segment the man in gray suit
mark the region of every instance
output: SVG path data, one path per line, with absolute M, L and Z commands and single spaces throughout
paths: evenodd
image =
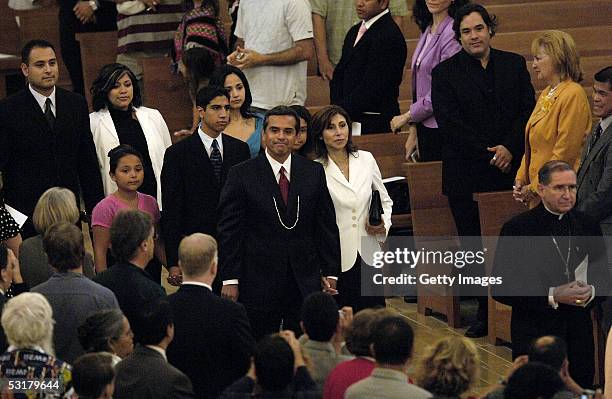
M 582 154 L 581 163 L 577 176 L 578 189 L 577 194 L 577 209 L 583 212 L 599 223 L 606 240 L 609 268 L 612 262 L 612 112 L 612 66 L 608 66 L 594 75 L 593 95 L 593 114 L 601 119 L 588 138 Z M 612 323 L 612 302 L 609 298 L 602 305 L 604 310 L 603 323 L 604 331 L 608 331 Z
M 376 365 L 370 376 L 350 386 L 345 393 L 345 399 L 366 399 L 375 397 L 381 399 L 401 399 L 399 398 L 424 399 L 431 398 L 432 394 L 418 386 L 408 383 L 408 377 L 405 370 L 412 355 L 413 345 L 413 331 L 406 320 L 398 316 L 390 316 L 379 322 L 373 334 L 373 354 L 376 361 Z

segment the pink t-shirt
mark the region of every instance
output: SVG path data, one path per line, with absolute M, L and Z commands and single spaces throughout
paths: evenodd
M 128 205 L 124 203 L 115 196 L 111 194 L 98 203 L 95 207 L 92 213 L 92 226 L 99 226 L 107 228 L 111 226 L 113 219 L 117 212 L 123 209 L 129 209 Z M 151 215 L 154 224 L 158 223 L 161 216 L 157 202 L 153 196 L 137 192 L 138 200 L 138 209 Z

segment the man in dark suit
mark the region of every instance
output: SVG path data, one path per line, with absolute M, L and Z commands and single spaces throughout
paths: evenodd
M 169 303 L 165 300 L 159 300 L 142 310 L 142 323 L 145 328 L 140 345 L 136 347 L 133 353 L 117 364 L 115 371 L 115 389 L 113 397 L 117 399 L 138 399 L 142 398 L 159 399 L 171 398 L 175 399 L 194 398 L 191 382 L 188 377 L 169 363 L 166 357 L 166 351 L 174 336 L 174 327 L 172 309 Z
M 569 164 L 556 160 L 547 162 L 539 171 L 538 194 L 543 202 L 538 207 L 514 217 L 503 226 L 496 251 L 492 276 L 501 278 L 501 284 L 492 286 L 492 295 L 500 302 L 512 306 L 511 333 L 513 357 L 526 354 L 532 341 L 542 335 L 557 335 L 567 342 L 570 374 L 578 384 L 584 387 L 592 387 L 594 372 L 594 345 L 590 309 L 610 292 L 610 283 L 605 246 L 599 225 L 582 212 L 573 209 L 576 201 L 576 175 Z
M 535 104 L 534 92 L 524 58 L 520 55 L 490 48 L 490 38 L 495 35 L 496 22 L 481 5 L 469 3 L 456 12 L 453 29 L 463 48 L 459 53 L 439 64 L 432 72 L 432 101 L 435 118 L 444 137 L 442 183 L 443 193 L 447 196 L 463 248 L 477 251 L 481 245 L 478 206 L 472 197 L 473 193 L 506 190 L 510 190 L 524 151 L 524 128 Z M 487 334 L 487 291 L 473 292 L 479 298 L 478 321 L 465 334 L 469 337 L 479 337 Z M 482 275 L 485 271 L 472 268 L 466 272 Z
M 166 150 L 161 177 L 163 205 L 162 221 L 168 264 L 171 268 L 169 279 L 180 280 L 178 264 L 178 250 L 181 239 L 185 236 L 198 232 L 216 236 L 218 219 L 217 206 L 221 189 L 225 183 L 229 168 L 250 158 L 248 144 L 222 133 L 229 122 L 229 95 L 223 87 L 209 86 L 199 91 L 196 97 L 196 103 L 201 120 L 198 130 L 187 138 L 173 145 Z
M 75 33 L 111 31 L 117 30 L 117 16 L 116 3 L 112 1 L 102 0 L 59 0 L 59 28 L 61 53 L 72 83 L 73 91 L 82 95 L 85 94 L 80 48 L 79 43 L 76 39 Z
M 26 238 L 36 234 L 31 219 L 35 205 L 44 191 L 55 186 L 65 187 L 73 191 L 76 198 L 80 198 L 81 189 L 88 213 L 104 197 L 101 177 L 89 124 L 88 107 L 83 97 L 55 86 L 58 78 L 58 65 L 53 45 L 43 40 L 32 40 L 23 47 L 21 69 L 29 83 L 28 88 L 0 102 L 0 171 L 3 177 L 5 202 L 30 217 L 23 227 L 22 236 Z
M 201 398 L 216 398 L 227 387 L 246 374 L 249 368 L 251 355 L 254 353 L 255 341 L 252 336 L 249 322 L 244 307 L 239 304 L 217 296 L 212 293 L 212 284 L 217 272 L 217 243 L 211 236 L 200 233 L 196 233 L 182 239 L 179 249 L 179 263 L 184 274 L 184 280 L 178 292 L 168 297 L 174 313 L 175 336 L 173 341 L 168 348 L 168 361 L 182 371 L 191 379 L 196 397 Z
M 389 132 L 391 118 L 399 113 L 398 95 L 407 54 L 407 49 L 405 39 L 401 31 L 390 15 L 388 8 L 389 0 L 356 1 L 357 13 L 362 22 L 354 26 L 348 31 L 343 45 L 341 58 L 334 71 L 333 78 L 330 84 L 331 103 L 343 107 L 349 114 L 352 120 L 361 123 L 361 134 Z
M 609 263 L 612 262 L 612 131 L 612 66 L 608 66 L 595 74 L 593 92 L 593 114 L 601 118 L 599 123 L 595 126 L 584 147 L 577 179 L 578 187 L 576 208 L 586 214 L 599 223 L 605 237 Z M 612 324 L 612 300 L 607 300 L 602 304 L 603 312 L 603 330 L 607 332 Z
M 219 229 L 221 275 L 223 283 L 222 296 L 244 303 L 256 339 L 273 332 L 278 332 L 280 327 L 299 332 L 300 309 L 304 297 L 323 288 L 335 294 L 336 281 L 340 268 L 340 255 L 339 236 L 333 204 L 326 183 L 324 171 L 320 164 L 291 153 L 299 125 L 299 116 L 290 107 L 280 106 L 268 111 L 264 120 L 264 140 L 266 152 L 231 169 L 221 195 Z
M 154 247 L 154 227 L 149 214 L 136 210 L 123 210 L 118 213 L 113 220 L 110 231 L 112 251 L 117 263 L 96 276 L 93 280 L 114 292 L 120 308 L 129 321 L 134 334 L 135 341 L 140 343 L 140 337 L 146 332 L 140 317 L 142 310 L 146 305 L 166 296 L 165 290 L 151 278 L 149 274 L 144 270 L 146 266 L 153 257 Z

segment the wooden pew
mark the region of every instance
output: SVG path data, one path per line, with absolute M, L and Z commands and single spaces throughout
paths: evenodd
M 8 0 L 0 0 L 0 37 L 3 37 L 0 41 L 0 53 L 9 54 L 19 54 L 21 47 L 19 33 L 19 29 L 16 22 L 15 15 L 15 11 L 8 7 Z
M 159 110 L 163 117 L 171 133 L 175 131 L 191 127 L 192 121 L 192 104 L 189 97 L 187 85 L 180 75 L 175 75 L 170 72 L 170 58 L 143 58 L 141 61 L 143 68 L 143 74 L 146 106 Z
M 85 95 L 91 111 L 93 111 L 92 106 L 92 101 L 90 89 L 100 70 L 105 65 L 115 62 L 116 58 L 117 42 L 117 31 L 109 31 L 105 32 L 77 33 L 75 39 L 79 42 L 81 54 Z
M 442 194 L 442 162 L 425 162 L 423 163 L 407 163 L 403 166 L 410 190 L 410 199 L 415 248 L 429 250 L 445 250 L 459 247 L 456 228 L 448 203 L 447 197 Z M 460 327 L 460 317 L 458 289 L 451 287 L 430 285 L 426 286 L 418 284 L 417 289 L 418 300 L 417 307 L 419 313 L 426 314 L 434 312 L 446 315 L 450 327 L 456 328 Z M 428 265 L 417 265 L 418 274 L 424 273 L 453 275 L 455 271 L 453 266 L 428 264 Z
M 404 144 L 407 136 L 399 134 L 385 133 L 383 134 L 373 134 L 361 136 L 353 136 L 353 143 L 360 149 L 371 152 L 376 160 L 383 178 L 398 176 L 404 176 L 403 170 L 401 166 L 404 161 Z M 392 217 L 392 226 L 395 228 L 408 228 L 412 226 L 411 214 L 394 214 Z
M 487 275 L 491 274 L 498 236 L 504 223 L 516 215 L 526 210 L 524 206 L 513 199 L 511 191 L 500 191 L 502 192 L 475 193 L 473 197 L 478 204 L 480 217 L 480 222 L 483 247 L 487 249 L 485 256 L 485 262 Z M 496 301 L 489 295 L 488 302 L 488 340 L 490 344 L 497 345 L 503 341 L 510 342 L 510 327 L 511 307 L 500 303 Z

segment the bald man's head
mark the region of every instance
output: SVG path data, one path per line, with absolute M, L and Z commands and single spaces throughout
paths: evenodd
M 565 342 L 562 338 L 555 336 L 542 336 L 534 341 L 532 344 L 528 354 L 529 362 L 539 362 L 544 363 L 554 368 L 555 370 L 560 371 L 564 364 L 567 358 L 567 347 Z
M 202 277 L 211 272 L 212 276 L 216 275 L 217 253 L 217 243 L 215 239 L 209 235 L 199 233 L 195 233 L 186 237 L 181 241 L 178 252 L 179 258 L 179 264 L 185 279 L 198 277 Z

